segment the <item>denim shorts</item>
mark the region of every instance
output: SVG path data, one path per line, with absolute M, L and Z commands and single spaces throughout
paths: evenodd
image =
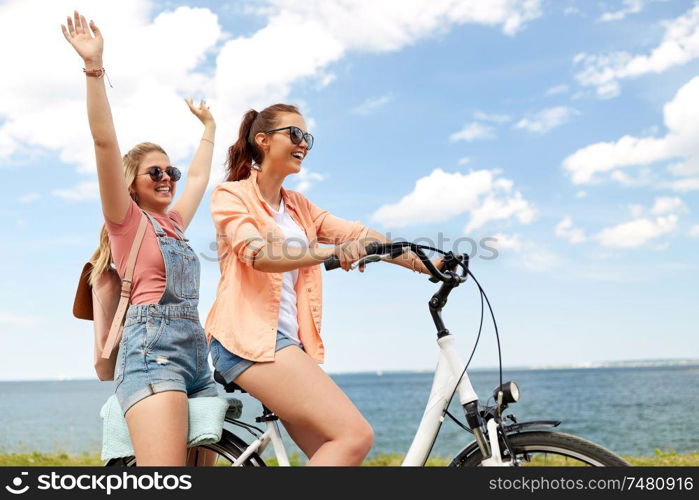
M 255 362 L 240 357 L 230 352 L 216 339 L 212 337 L 210 345 L 211 357 L 215 370 L 219 372 L 227 383 L 233 382 L 238 376 L 255 363 Z M 276 341 L 275 352 L 289 346 L 296 346 L 303 349 L 303 346 L 299 344 L 286 335 L 278 331 Z
M 134 404 L 153 394 L 166 391 L 182 391 L 190 398 L 212 396 L 217 396 L 218 392 L 208 362 L 208 346 L 205 333 L 200 323 L 197 307 L 181 305 L 151 305 L 131 305 L 127 312 L 115 368 L 116 395 L 124 414 Z

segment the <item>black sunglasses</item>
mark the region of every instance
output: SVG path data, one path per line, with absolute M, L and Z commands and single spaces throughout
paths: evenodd
M 154 182 L 159 182 L 163 177 L 163 173 L 167 173 L 171 181 L 176 182 L 181 178 L 181 172 L 178 168 L 170 166 L 163 169 L 157 166 L 149 167 L 146 172 L 136 175 L 150 175 L 151 180 Z
M 290 133 L 290 138 L 292 143 L 296 145 L 300 144 L 304 139 L 307 145 L 307 150 L 311 150 L 313 146 L 314 140 L 313 136 L 309 133 L 305 133 L 299 128 L 295 126 L 288 126 L 265 131 L 264 132 L 265 134 L 269 134 L 280 131 L 289 129 Z

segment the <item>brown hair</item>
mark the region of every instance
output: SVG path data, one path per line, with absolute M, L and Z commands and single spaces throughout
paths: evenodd
M 296 106 L 281 103 L 272 105 L 259 112 L 251 109 L 244 114 L 239 130 L 238 138 L 234 144 L 229 147 L 226 163 L 226 181 L 236 181 L 248 178 L 253 163 L 260 165 L 264 158 L 264 154 L 257 145 L 254 140 L 257 133 L 274 128 L 277 123 L 279 113 L 290 113 L 301 114 Z
M 155 151 L 166 154 L 162 147 L 156 144 L 148 142 L 138 144 L 122 157 L 122 160 L 126 184 L 128 188 L 131 198 L 138 204 L 139 200 L 137 195 L 133 189 L 133 184 L 136 178 L 139 165 L 145 155 Z M 108 235 L 105 224 L 101 229 L 99 246 L 90 258 L 93 268 L 89 279 L 90 285 L 94 284 L 95 280 L 111 265 L 113 259 Z

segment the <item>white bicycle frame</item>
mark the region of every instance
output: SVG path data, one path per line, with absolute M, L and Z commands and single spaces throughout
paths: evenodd
M 429 398 L 419 426 L 401 466 L 423 466 L 428 458 L 444 418 L 444 414 L 453 393 L 457 392 L 462 406 L 478 399 L 467 374 L 464 370 L 465 366 L 456 349 L 454 337 L 450 334 L 437 339 L 440 353 Z M 253 453 L 261 454 L 269 443 L 272 442 L 279 466 L 289 466 L 289 460 L 281 438 L 278 421 L 267 421 L 267 430 L 247 448 L 243 454 L 231 465 L 235 466 L 240 465 Z M 512 461 L 502 462 L 498 438 L 497 423 L 491 418 L 486 423 L 491 451 L 491 456 L 480 463 L 485 466 L 512 466 Z M 374 256 L 364 257 L 352 264 L 353 269 L 361 263 L 385 259 L 389 256 Z
M 437 340 L 440 350 L 440 354 L 429 398 L 419 426 L 403 462 L 401 466 L 423 466 L 428 458 L 444 418 L 444 413 L 458 381 L 464 371 L 464 364 L 459 357 L 453 335 L 448 335 Z M 261 454 L 271 441 L 279 466 L 289 466 L 289 459 L 281 437 L 279 421 L 266 421 L 266 431 L 253 442 L 248 447 L 231 466 L 240 466 L 254 453 Z M 489 419 L 486 424 L 492 454 L 490 458 L 482 461 L 483 466 L 509 466 L 511 462 L 502 462 L 498 440 L 497 425 L 494 419 Z M 467 373 L 464 373 L 456 390 L 459 396 L 459 401 L 463 405 L 478 399 Z

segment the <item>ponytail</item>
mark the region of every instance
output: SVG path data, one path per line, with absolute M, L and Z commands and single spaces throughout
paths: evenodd
M 277 114 L 282 113 L 290 113 L 301 114 L 296 106 L 284 104 L 275 104 L 264 109 L 260 112 L 251 109 L 244 114 L 239 130 L 238 137 L 235 143 L 229 147 L 226 163 L 226 181 L 236 181 L 249 178 L 253 163 L 260 165 L 264 158 L 264 154 L 253 138 L 259 133 L 274 128 L 277 123 Z
M 253 161 L 259 164 L 260 158 L 254 158 L 259 155 L 258 148 L 252 146 L 252 141 L 250 137 L 253 123 L 260 114 L 252 108 L 244 114 L 239 130 L 238 139 L 234 144 L 229 147 L 227 161 L 226 160 L 227 181 L 235 181 L 244 179 L 249 177 Z

